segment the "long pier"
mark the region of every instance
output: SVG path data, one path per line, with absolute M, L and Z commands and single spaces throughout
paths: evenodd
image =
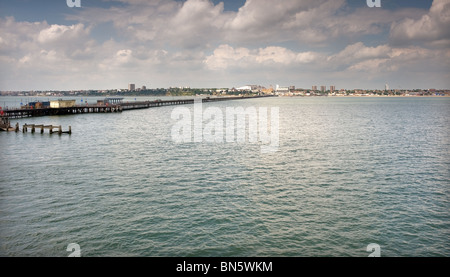
M 103 105 L 99 106 L 95 105 L 91 105 L 89 106 L 78 106 L 59 108 L 27 108 L 7 110 L 3 110 L 5 116 L 9 118 L 17 118 L 36 117 L 43 116 L 66 115 L 73 114 L 96 113 L 102 113 L 121 112 L 123 108 L 119 105 L 109 105 L 111 106 Z
M 47 108 L 27 108 L 3 110 L 4 116 L 8 118 L 21 118 L 45 116 L 65 115 L 69 115 L 91 113 L 114 113 L 128 110 L 145 109 L 155 107 L 178 105 L 193 104 L 195 100 L 193 99 L 179 99 L 177 100 L 164 100 L 148 101 L 126 102 L 125 103 L 88 105 L 83 106 L 79 105 L 71 107 L 55 108 L 45 107 Z M 272 95 L 266 96 L 257 96 L 225 97 L 203 98 L 201 102 L 212 102 L 234 100 L 251 99 L 265 97 L 272 97 Z

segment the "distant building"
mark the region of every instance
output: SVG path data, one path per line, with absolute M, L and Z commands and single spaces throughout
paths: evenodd
M 289 87 L 280 87 L 278 84 L 276 87 L 276 91 L 277 93 L 282 92 L 280 93 L 285 93 L 290 91 Z
M 324 92 L 326 91 L 326 86 L 321 86 L 321 91 Z
M 53 100 L 55 101 L 50 101 L 50 108 L 59 108 L 74 107 L 76 102 L 76 100 Z
M 243 86 L 235 89 L 239 90 L 237 91 L 257 91 L 261 89 L 262 89 L 262 87 L 257 85 L 245 85 L 247 86 Z
M 135 88 L 135 84 L 129 84 L 128 87 L 129 92 L 130 91 L 134 91 L 136 87 Z
M 267 89 L 265 88 L 261 90 L 261 91 L 266 94 L 271 94 L 275 91 L 274 90 L 272 87 Z
M 312 90 L 315 91 L 317 91 L 317 86 L 312 86 Z
M 333 92 L 336 90 L 335 86 L 330 86 L 330 91 Z
M 236 88 L 238 91 L 250 91 L 252 90 L 252 86 L 248 85 L 244 86 Z
M 145 85 L 143 87 L 142 85 L 142 90 L 146 90 L 147 89 Z
M 389 89 L 389 85 L 387 84 L 385 84 L 385 91 L 388 91 Z

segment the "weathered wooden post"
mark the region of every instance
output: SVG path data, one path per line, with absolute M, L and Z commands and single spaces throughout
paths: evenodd
M 54 133 L 53 132 L 53 126 L 51 125 L 49 126 L 50 130 L 50 134 Z
M 15 132 L 19 132 L 19 123 L 16 123 L 15 130 Z
M 62 129 L 61 125 L 59 125 L 58 130 L 58 134 L 61 135 L 62 133 Z
M 35 124 L 32 124 L 31 127 L 31 132 L 34 133 L 35 133 Z
M 72 133 L 71 128 L 71 126 L 69 126 L 69 129 L 68 134 L 71 134 Z

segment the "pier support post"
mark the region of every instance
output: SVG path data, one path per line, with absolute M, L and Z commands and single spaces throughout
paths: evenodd
M 35 124 L 32 124 L 31 128 L 31 132 L 34 133 L 35 133 Z
M 62 129 L 61 125 L 59 125 L 58 130 L 58 134 L 61 135 L 62 133 Z
M 19 132 L 19 123 L 16 123 L 15 130 L 15 132 Z

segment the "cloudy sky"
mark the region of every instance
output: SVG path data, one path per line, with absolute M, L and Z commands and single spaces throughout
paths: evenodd
M 382 89 L 387 82 L 392 89 L 431 88 L 450 88 L 450 0 L 381 0 L 382 8 L 368 8 L 366 0 L 177 0 L 81 0 L 81 8 L 69 8 L 65 0 L 0 0 L 0 90 L 61 90 L 126 88 L 128 83 L 155 88 L 175 86 L 187 86 L 199 88 L 216 87 L 236 87 L 251 84 L 267 86 L 274 85 L 310 88 L 314 85 L 334 85 L 338 88 Z

